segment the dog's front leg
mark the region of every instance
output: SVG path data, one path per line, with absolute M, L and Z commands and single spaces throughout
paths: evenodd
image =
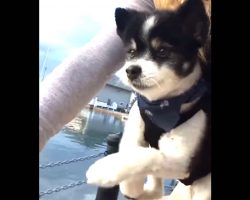
M 128 178 L 127 175 L 127 168 L 130 164 L 135 165 L 141 165 L 135 160 L 127 159 L 137 152 L 136 151 L 137 147 L 141 146 L 145 147 L 149 145 L 144 141 L 144 134 L 143 136 L 144 128 L 144 123 L 140 115 L 139 109 L 136 102 L 131 110 L 124 130 L 119 149 L 119 153 L 113 154 L 99 160 L 90 167 L 86 174 L 89 183 L 95 184 L 100 186 L 107 187 L 113 186 L 118 184 L 122 181 Z M 126 190 L 126 193 L 133 194 L 134 189 L 137 194 L 141 193 L 143 189 L 144 177 L 134 176 L 129 180 L 124 182 L 121 186 L 122 190 Z
M 142 194 L 136 199 L 140 200 L 155 200 L 162 197 L 164 194 L 164 187 L 163 180 L 160 178 L 155 177 L 155 176 L 150 175 L 148 176 L 147 177 L 147 181 L 145 185 L 144 183 L 144 190 Z
M 88 170 L 86 175 L 87 177 L 88 183 L 90 183 L 105 187 L 110 187 L 118 184 L 126 179 L 135 177 L 140 176 L 144 177 L 148 174 L 153 174 L 158 176 L 158 172 L 160 176 L 165 169 L 164 168 L 167 160 L 165 159 L 164 154 L 157 150 L 152 148 L 137 147 L 129 149 L 125 152 L 121 152 L 112 154 L 104 158 L 99 160 L 92 165 Z
M 160 151 L 152 149 L 144 148 L 138 148 L 136 152 L 138 155 L 138 163 L 140 163 L 141 169 L 140 167 L 133 169 L 138 174 L 152 174 L 155 176 L 151 176 L 149 187 L 144 187 L 144 193 L 140 195 L 138 199 L 154 199 L 160 197 L 162 193 L 160 193 L 162 188 L 162 184 L 161 179 L 157 180 L 156 176 L 163 178 L 170 178 L 181 179 L 186 177 L 189 175 L 188 170 L 188 166 L 193 154 L 194 154 L 202 139 L 204 135 L 204 130 L 206 126 L 206 116 L 204 112 L 200 111 L 185 123 L 175 129 L 161 138 L 159 143 Z M 188 192 L 184 192 L 187 199 Z M 146 160 L 143 155 L 148 155 Z M 186 191 L 189 189 L 185 187 Z
M 160 151 L 153 148 L 148 148 L 130 145 L 135 143 L 128 143 L 127 149 L 122 150 L 118 153 L 116 153 L 101 159 L 91 166 L 87 173 L 88 182 L 107 187 L 113 186 L 118 184 L 126 179 L 139 176 L 153 175 L 160 178 L 177 179 L 183 179 L 189 177 L 188 165 L 202 137 L 205 127 L 206 116 L 202 110 L 184 124 L 178 127 L 165 136 L 161 138 L 159 143 Z M 192 134 L 185 134 L 190 133 Z
M 123 136 L 121 140 L 119 148 L 119 152 L 122 153 L 127 154 L 129 149 L 134 149 L 135 153 L 137 147 L 148 147 L 148 144 L 145 142 L 144 137 L 144 133 L 145 125 L 141 117 L 139 109 L 137 105 L 137 102 L 135 102 L 130 112 L 129 117 L 124 130 Z M 145 175 L 139 175 L 138 173 L 138 175 L 130 177 L 126 179 L 120 183 L 120 189 L 122 193 L 126 196 L 133 198 L 138 198 L 136 197 L 141 196 L 144 190 Z M 141 164 L 135 161 L 135 162 L 139 165 Z

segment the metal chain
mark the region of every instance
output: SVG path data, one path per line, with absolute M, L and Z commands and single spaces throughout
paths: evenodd
M 86 180 L 82 180 L 84 181 L 79 181 L 66 185 L 54 188 L 55 189 L 50 189 L 44 192 L 40 192 L 39 194 L 39 198 L 43 197 L 44 195 L 48 195 L 53 193 L 55 192 L 59 192 L 63 190 L 66 190 L 72 188 L 76 186 L 82 185 L 82 184 L 86 183 Z
M 54 162 L 55 163 L 43 164 L 39 165 L 39 168 L 44 169 L 50 167 L 60 166 L 66 164 L 75 163 L 73 162 L 83 161 L 98 157 L 102 155 L 104 155 L 107 153 L 103 152 L 101 153 L 85 157 L 74 158 L 74 159 L 62 161 Z
M 82 180 L 84 181 L 79 181 L 66 185 L 54 188 L 55 189 L 50 189 L 44 192 L 40 192 L 39 194 L 39 198 L 43 197 L 44 195 L 48 195 L 56 192 L 60 192 L 60 191 L 69 189 L 74 187 L 79 186 L 83 184 L 86 184 L 86 180 Z M 172 186 L 166 186 L 165 184 L 164 188 L 166 189 L 170 189 L 171 191 L 175 188 Z
M 47 164 L 39 165 L 39 168 L 44 169 L 48 167 L 60 166 L 64 164 L 67 164 L 75 162 L 87 160 L 98 157 L 104 155 L 106 155 L 106 152 L 102 152 L 97 154 L 85 157 L 81 157 L 72 159 L 70 160 L 60 161 L 52 163 Z M 60 191 L 69 189 L 83 184 L 87 182 L 84 179 L 83 181 L 79 181 L 66 185 L 54 188 L 55 189 L 50 189 L 44 192 L 40 192 L 39 194 L 39 198 L 43 197 L 45 195 L 51 194 L 55 192 L 60 192 Z

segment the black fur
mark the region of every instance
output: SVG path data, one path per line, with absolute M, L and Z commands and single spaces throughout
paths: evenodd
M 172 67 L 176 74 L 182 77 L 186 76 L 191 73 L 198 58 L 198 48 L 206 46 L 206 54 L 207 62 L 201 62 L 203 77 L 208 83 L 208 91 L 191 109 L 185 113 L 181 114 L 181 118 L 178 124 L 180 124 L 191 118 L 197 111 L 202 110 L 207 114 L 208 118 L 205 136 L 201 142 L 200 146 L 192 159 L 189 167 L 190 177 L 184 180 L 180 180 L 187 185 L 207 174 L 211 171 L 211 153 L 210 116 L 210 56 L 210 36 L 208 35 L 209 25 L 209 20 L 206 14 L 204 6 L 201 0 L 188 0 L 176 11 L 157 11 L 151 14 L 143 12 L 138 12 L 134 10 L 116 9 L 115 15 L 117 26 L 117 33 L 121 38 L 127 48 L 132 38 L 136 41 L 137 49 L 135 56 L 127 59 L 135 59 L 145 52 L 148 48 L 150 51 L 150 58 L 160 65 L 165 62 L 172 63 Z M 145 140 L 153 147 L 158 148 L 158 141 L 164 130 L 154 125 L 145 115 L 141 114 L 145 124 Z M 163 59 L 158 57 L 156 52 L 151 46 L 151 40 L 155 38 L 160 38 L 161 41 L 170 44 L 167 50 L 169 52 L 167 57 Z M 150 32 L 147 41 L 142 36 L 142 27 L 143 23 L 149 15 L 155 15 L 158 20 Z M 184 62 L 189 63 L 189 68 L 184 71 L 182 67 Z
M 191 73 L 197 58 L 197 53 L 198 49 L 205 44 L 208 33 L 209 21 L 202 3 L 200 0 L 188 0 L 176 12 L 172 11 L 156 11 L 152 14 L 144 12 L 139 12 L 134 10 L 128 9 L 116 8 L 115 16 L 117 27 L 117 33 L 121 38 L 126 46 L 129 46 L 131 39 L 134 39 L 138 48 L 137 49 L 134 59 L 138 58 L 141 55 L 148 49 L 150 50 L 151 59 L 162 65 L 166 62 L 171 63 L 173 68 L 178 75 L 182 76 L 186 76 Z M 156 37 L 172 46 L 167 48 L 168 56 L 163 59 L 157 56 L 157 52 L 152 48 L 150 43 L 152 39 L 156 38 Z M 149 34 L 149 37 L 146 41 L 142 36 L 142 26 L 144 21 L 153 14 L 158 19 L 156 24 Z M 189 70 L 183 70 L 182 66 L 184 62 L 190 63 Z

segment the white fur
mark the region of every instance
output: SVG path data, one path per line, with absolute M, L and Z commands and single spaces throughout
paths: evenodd
M 149 17 L 145 22 L 144 22 L 142 30 L 143 30 L 143 33 L 142 34 L 145 39 L 147 39 L 148 35 L 148 34 L 150 31 L 154 26 L 156 22 L 156 17 L 154 16 Z
M 190 119 L 186 122 L 174 129 L 169 133 L 168 134 L 164 134 L 159 141 L 159 147 L 161 151 L 163 151 L 165 156 L 169 158 L 171 158 L 171 157 L 179 163 L 177 166 L 173 166 L 177 172 L 186 172 L 190 162 L 190 160 L 193 156 L 204 135 L 204 131 L 206 127 L 206 116 L 204 112 L 200 111 L 197 113 Z M 176 173 L 176 177 L 169 177 L 172 178 L 178 178 L 178 176 Z M 164 177 L 168 177 L 167 173 Z M 168 167 L 172 168 L 170 167 L 168 163 Z
M 136 50 L 137 48 L 137 47 L 136 43 L 134 39 L 132 39 L 130 43 L 131 47 L 130 45 L 131 48 Z
M 210 200 L 211 198 L 211 173 L 204 177 L 200 179 L 199 179 L 193 183 L 191 187 L 192 191 L 192 200 L 201 200 L 199 199 L 206 200 Z
M 150 60 L 143 58 L 139 58 L 141 59 L 136 59 L 131 61 L 127 61 L 123 67 L 120 72 L 122 74 L 121 79 L 124 83 L 129 85 L 137 92 L 146 97 L 150 101 L 159 99 L 160 98 L 173 96 L 178 95 L 182 93 L 191 88 L 194 83 L 200 78 L 201 74 L 201 69 L 199 65 L 200 64 L 196 64 L 192 73 L 185 77 L 181 78 L 175 74 L 173 70 L 170 69 L 170 66 L 164 65 L 160 67 L 154 62 Z M 140 80 L 144 86 L 152 87 L 142 90 L 140 90 L 133 86 L 129 79 L 127 77 L 125 70 L 132 65 L 137 65 L 141 67 L 142 71 L 142 75 Z
M 211 173 L 209 173 L 209 174 L 195 181 L 194 182 L 192 185 L 186 186 L 180 182 L 178 183 L 176 187 L 173 191 L 170 196 L 162 198 L 160 199 L 163 200 L 211 200 Z
M 187 172 L 187 168 L 191 158 L 199 143 L 203 136 L 206 118 L 204 112 L 200 111 L 185 123 L 173 130 L 171 132 L 169 136 L 167 134 L 162 137 L 159 142 L 159 150 L 152 148 L 148 148 L 142 147 L 147 144 L 142 139 L 142 132 L 140 128 L 144 128 L 141 117 L 137 119 L 137 123 L 131 123 L 128 121 L 127 127 L 129 123 L 131 128 L 126 128 L 120 145 L 120 152 L 108 156 L 99 160 L 90 167 L 86 175 L 89 183 L 96 184 L 105 187 L 109 187 L 121 183 L 121 191 L 125 194 L 136 198 L 145 195 L 150 189 L 144 190 L 142 186 L 145 176 L 150 175 L 160 178 L 185 178 L 189 175 Z M 137 116 L 139 117 L 139 111 L 137 105 L 134 103 L 131 120 Z M 158 187 L 158 193 L 162 191 Z
M 142 146 L 147 147 L 148 145 L 149 144 L 145 142 L 144 138 L 144 134 L 145 124 L 141 117 L 140 113 L 139 108 L 137 105 L 137 102 L 135 102 L 130 111 L 128 119 L 126 122 L 122 138 L 120 142 L 119 149 L 119 151 L 127 151 L 127 147 L 133 147 Z M 132 137 L 131 136 L 132 133 L 135 133 Z

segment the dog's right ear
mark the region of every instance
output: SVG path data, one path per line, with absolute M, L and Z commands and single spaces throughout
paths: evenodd
M 204 4 L 202 0 L 187 0 L 179 7 L 178 11 L 178 15 L 181 20 L 182 24 L 182 30 L 190 35 L 196 41 L 198 46 L 203 46 L 208 36 L 209 30 L 209 19 L 205 9 Z
M 115 19 L 117 27 L 117 33 L 120 37 L 124 31 L 126 27 L 129 22 L 137 12 L 137 11 L 131 9 L 117 8 L 116 7 L 115 14 Z

